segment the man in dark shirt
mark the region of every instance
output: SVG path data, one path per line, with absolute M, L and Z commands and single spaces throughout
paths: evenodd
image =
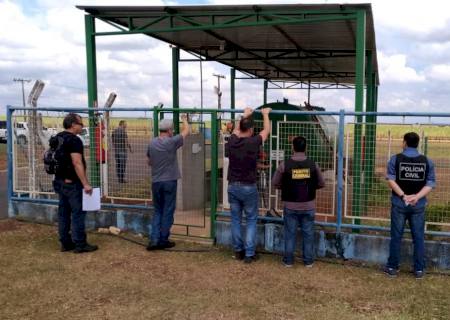
M 306 138 L 299 136 L 293 139 L 292 143 L 294 152 L 290 160 L 281 162 L 273 178 L 272 183 L 275 187 L 282 190 L 282 200 L 284 203 L 284 230 L 285 250 L 282 262 L 287 267 L 292 267 L 294 262 L 294 257 L 297 228 L 300 223 L 303 238 L 302 245 L 303 262 L 306 267 L 312 267 L 314 260 L 314 228 L 315 206 L 315 196 L 316 190 L 325 186 L 325 182 L 319 167 L 315 162 L 307 158 L 305 154 L 307 143 Z
M 83 124 L 80 116 L 70 112 L 63 120 L 63 126 L 65 131 L 58 133 L 56 136 L 62 138 L 62 154 L 58 160 L 58 166 L 53 183 L 54 189 L 59 196 L 58 217 L 59 237 L 61 244 L 61 251 L 72 251 L 79 253 L 95 251 L 98 247 L 87 243 L 85 228 L 85 220 L 86 212 L 82 210 L 82 191 L 92 195 L 92 188 L 89 183 L 86 174 L 86 165 L 82 141 L 77 135 L 82 132 Z
M 263 130 L 257 135 L 253 136 L 253 129 L 254 125 L 252 117 L 252 108 L 245 108 L 243 117 L 238 123 L 226 145 L 226 155 L 229 159 L 228 180 L 229 184 L 228 189 L 228 196 L 231 209 L 232 225 L 232 238 L 234 253 L 234 257 L 239 260 L 244 260 L 245 263 L 250 263 L 256 260 L 257 256 L 255 253 L 256 225 L 258 213 L 258 193 L 256 182 L 257 161 L 261 144 L 268 138 L 270 131 L 270 123 L 269 118 L 270 108 L 265 108 L 261 110 L 263 117 Z M 246 233 L 244 242 L 241 231 L 242 215 L 243 210 L 246 216 Z
M 403 144 L 403 152 L 396 155 L 392 156 L 388 163 L 387 170 L 387 178 L 389 186 L 392 190 L 391 201 L 391 234 L 389 258 L 383 271 L 390 277 L 396 277 L 399 269 L 401 242 L 402 237 L 406 220 L 408 220 L 413 240 L 414 248 L 414 262 L 413 267 L 415 278 L 420 279 L 424 276 L 425 262 L 424 234 L 425 224 L 425 210 L 427 202 L 426 196 L 435 186 L 435 174 L 433 162 L 425 156 L 420 154 L 417 149 L 420 139 L 416 132 L 409 132 L 404 135 Z
M 127 130 L 126 132 L 127 125 L 125 121 L 121 120 L 119 123 L 119 127 L 114 130 L 112 134 L 112 140 L 114 148 L 116 167 L 116 171 L 119 183 L 125 183 L 125 177 L 127 157 L 127 151 L 129 150 L 131 154 L 132 152 L 131 146 L 128 141 Z

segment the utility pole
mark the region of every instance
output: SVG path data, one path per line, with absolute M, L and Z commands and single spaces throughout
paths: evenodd
M 24 82 L 28 82 L 27 83 L 31 82 L 31 79 L 15 78 L 12 80 L 15 82 L 21 82 L 22 90 L 23 106 L 23 107 L 27 106 L 25 104 L 25 95 L 24 86 Z M 24 117 L 26 113 L 24 109 L 23 111 L 24 115 Z M 25 117 L 24 121 L 27 121 Z
M 220 74 L 213 74 L 213 76 L 217 77 L 218 81 L 218 86 L 216 87 L 214 87 L 216 93 L 218 97 L 218 110 L 222 109 L 221 108 L 221 99 L 222 93 L 220 87 L 220 78 L 225 79 L 225 76 Z

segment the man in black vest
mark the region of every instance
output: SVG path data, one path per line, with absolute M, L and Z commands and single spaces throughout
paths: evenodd
M 59 239 L 61 243 L 61 251 L 72 251 L 76 253 L 91 252 L 97 250 L 98 246 L 87 244 L 85 228 L 85 222 L 86 212 L 82 210 L 82 193 L 92 194 L 92 188 L 86 176 L 86 162 L 84 156 L 84 151 L 82 141 L 77 135 L 82 132 L 83 125 L 81 117 L 74 113 L 70 113 L 63 119 L 63 126 L 65 130 L 56 135 L 63 139 L 62 147 L 63 153 L 62 158 L 58 160 L 58 166 L 53 183 L 55 192 L 59 195 L 58 218 Z
M 388 261 L 383 271 L 390 277 L 396 277 L 399 269 L 401 241 L 406 220 L 408 220 L 414 244 L 414 263 L 413 267 L 415 277 L 420 280 L 424 275 L 425 264 L 424 247 L 425 209 L 427 203 L 426 196 L 435 186 L 435 175 L 433 162 L 425 156 L 420 154 L 417 149 L 420 138 L 415 132 L 409 132 L 404 135 L 403 144 L 403 152 L 399 154 L 392 156 L 388 163 L 387 170 L 387 178 L 389 186 L 392 190 L 391 203 L 391 231 L 390 252 Z
M 290 159 L 281 163 L 277 169 L 273 178 L 272 183 L 276 188 L 281 189 L 281 196 L 284 203 L 284 226 L 285 248 L 284 256 L 282 262 L 287 267 L 292 267 L 294 262 L 294 255 L 296 240 L 296 234 L 298 225 L 300 224 L 303 238 L 302 246 L 303 262 L 306 267 L 312 267 L 314 260 L 314 227 L 315 205 L 316 190 L 325 186 L 325 182 L 319 167 L 315 162 L 307 158 L 305 154 L 307 143 L 305 137 L 299 136 L 294 138 L 292 142 L 294 153 Z

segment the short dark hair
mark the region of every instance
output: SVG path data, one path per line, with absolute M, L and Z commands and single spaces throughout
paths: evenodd
M 64 129 L 70 129 L 73 125 L 74 124 L 79 124 L 82 117 L 75 113 L 70 113 L 66 115 L 63 121 L 63 125 Z
M 125 120 L 120 120 L 119 125 L 120 126 L 124 125 L 126 122 Z
M 307 144 L 306 139 L 302 136 L 298 136 L 293 139 L 292 144 L 295 152 L 305 152 Z
M 254 122 L 253 117 L 249 116 L 251 117 L 246 117 L 241 119 L 240 122 L 240 126 L 239 128 L 241 132 L 246 132 L 253 128 L 254 126 Z
M 405 134 L 403 140 L 405 141 L 407 146 L 413 148 L 417 148 L 420 140 L 420 138 L 418 134 L 414 132 L 409 132 Z

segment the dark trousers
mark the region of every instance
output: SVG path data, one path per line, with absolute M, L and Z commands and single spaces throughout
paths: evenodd
M 63 246 L 70 246 L 73 242 L 77 246 L 83 247 L 86 243 L 85 221 L 86 212 L 82 210 L 82 195 L 83 189 L 81 183 L 66 183 L 62 180 L 53 180 L 54 191 L 59 195 L 58 220 L 59 240 Z
M 117 176 L 120 183 L 123 183 L 124 181 L 126 169 L 127 155 L 127 153 L 115 153 L 116 171 Z
M 298 226 L 300 225 L 303 239 L 302 240 L 302 245 L 303 261 L 305 265 L 312 264 L 314 261 L 314 222 L 315 210 L 291 210 L 284 207 L 284 231 L 285 243 L 284 262 L 291 264 L 294 262 L 294 255 L 296 243 Z
M 151 234 L 151 244 L 164 244 L 168 242 L 170 234 L 170 230 L 174 221 L 174 214 L 176 205 L 177 179 L 172 181 L 152 182 L 152 187 L 154 211 Z
M 425 267 L 425 245 L 424 240 L 425 218 L 425 206 L 404 206 L 392 205 L 391 210 L 391 229 L 390 252 L 387 266 L 391 268 L 397 269 L 399 268 L 401 252 L 401 243 L 406 222 L 408 221 L 411 231 L 413 241 L 414 255 L 413 267 L 415 271 L 423 271 Z

